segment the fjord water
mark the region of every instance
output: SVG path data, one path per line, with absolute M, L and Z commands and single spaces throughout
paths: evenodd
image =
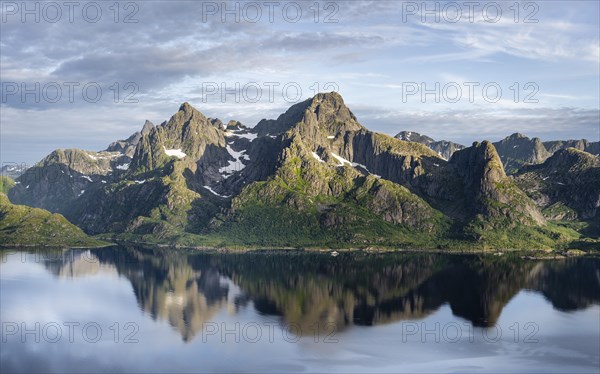
M 484 372 L 598 372 L 600 361 L 600 260 L 592 258 L 528 261 L 506 257 L 427 254 L 393 254 L 341 253 L 337 258 L 324 253 L 274 252 L 232 254 L 122 246 L 89 250 L 11 250 L 3 251 L 0 266 L 0 313 L 2 324 L 1 372 L 325 372 L 435 372 L 439 371 Z

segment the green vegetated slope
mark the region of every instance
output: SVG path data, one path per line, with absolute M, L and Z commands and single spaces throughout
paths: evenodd
M 7 194 L 15 185 L 15 181 L 9 177 L 5 176 L 0 176 L 0 193 L 2 193 Z
M 79 228 L 68 221 L 60 214 L 53 214 L 47 211 L 41 209 L 18 205 L 11 204 L 7 197 L 4 193 L 0 193 L 0 244 L 3 246 L 34 246 L 67 247 L 80 246 L 91 247 L 104 245 L 107 244 L 100 241 L 89 237 Z

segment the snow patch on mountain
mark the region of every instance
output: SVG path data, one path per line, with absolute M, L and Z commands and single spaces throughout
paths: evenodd
M 225 132 L 225 137 L 232 137 L 243 138 L 247 139 L 251 142 L 258 137 L 258 134 L 254 133 L 237 130 L 238 131 L 230 131 L 232 130 Z
M 337 166 L 344 166 L 344 164 L 347 164 L 352 166 L 352 163 L 349 161 L 338 155 L 334 153 L 331 153 L 331 154 L 340 164 Z
M 317 153 L 313 152 L 311 152 L 312 156 L 320 162 L 325 163 L 325 161 L 321 159 Z
M 243 170 L 247 166 L 240 160 L 244 159 L 248 161 L 250 160 L 249 156 L 247 155 L 245 150 L 241 151 L 237 151 L 233 150 L 230 145 L 227 145 L 226 148 L 227 151 L 231 156 L 235 160 L 229 160 L 228 165 L 219 169 L 219 173 L 225 178 L 229 177 L 234 172 Z
M 371 173 L 365 165 L 359 163 L 351 162 L 338 155 L 334 153 L 330 154 L 339 162 L 341 163 L 336 166 L 343 166 L 346 164 L 355 168 L 359 167 L 363 169 L 366 173 L 370 174 L 377 178 L 381 178 L 381 176 Z
M 180 149 L 165 149 L 167 148 L 163 146 L 164 151 L 167 156 L 173 156 L 178 158 L 181 159 L 185 158 L 188 155 L 185 153 Z
M 224 198 L 228 198 L 232 196 L 228 195 L 230 196 L 222 195 L 220 194 L 215 191 L 210 187 L 206 185 L 203 187 L 213 194 L 219 197 Z

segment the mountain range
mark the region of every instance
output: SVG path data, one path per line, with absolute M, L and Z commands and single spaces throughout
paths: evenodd
M 514 174 L 518 172 L 520 168 L 526 165 L 538 164 L 542 163 L 556 152 L 560 150 L 564 150 L 568 148 L 574 148 L 596 156 L 600 156 L 600 141 L 590 143 L 587 139 L 561 141 L 563 140 L 542 142 L 539 138 L 533 138 L 531 139 L 520 133 L 515 133 L 497 142 L 493 143 L 503 163 L 505 170 L 508 174 Z M 440 141 L 436 141 L 429 137 L 415 132 L 406 131 L 402 131 L 394 137 L 403 140 L 417 142 L 426 145 L 431 149 L 437 152 L 442 157 L 447 160 L 458 150 L 465 149 L 464 145 L 444 140 Z
M 156 126 L 147 121 L 142 130 L 100 152 L 71 149 L 54 151 L 19 177 L 8 195 L 12 202 L 45 209 L 61 214 L 88 233 L 105 238 L 195 246 L 314 247 L 399 247 L 410 248 L 547 249 L 596 246 L 600 201 L 598 157 L 572 148 L 564 149 L 570 142 L 552 143 L 554 155 L 539 153 L 541 166 L 526 168 L 509 177 L 504 170 L 508 160 L 498 153 L 513 145 L 482 141 L 467 147 L 406 133 L 395 138 L 368 130 L 362 125 L 337 93 L 324 93 L 292 106 L 275 120 L 262 120 L 252 129 L 237 121 L 224 122 L 206 116 L 186 102 L 170 119 Z M 518 154 L 514 159 L 525 160 L 525 155 Z M 585 143 L 583 148 L 596 146 Z
M 420 143 L 425 145 L 439 154 L 443 158 L 448 161 L 454 153 L 459 150 L 466 148 L 465 146 L 460 144 L 444 140 L 440 141 L 436 141 L 428 136 L 419 134 L 419 133 L 408 131 L 402 131 L 396 135 L 395 138 L 406 141 Z

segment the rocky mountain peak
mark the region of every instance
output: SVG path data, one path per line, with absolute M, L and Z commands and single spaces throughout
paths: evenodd
M 365 129 L 358 122 L 355 116 L 345 104 L 341 95 L 335 92 L 320 93 L 309 99 L 294 105 L 281 115 L 275 120 L 269 120 L 263 119 L 256 125 L 254 129 L 259 136 L 268 135 L 275 135 L 283 133 L 299 123 L 303 123 L 306 127 L 304 130 L 312 129 L 311 132 L 318 128 L 328 134 L 327 136 L 333 136 L 348 131 L 355 131 Z
M 506 138 L 507 140 L 524 139 L 529 139 L 528 137 L 522 134 L 517 132 L 512 134 Z
M 163 166 L 174 157 L 177 159 L 196 160 L 203 154 L 207 145 L 216 144 L 224 146 L 225 142 L 222 128 L 215 127 L 214 122 L 188 103 L 184 102 L 176 113 L 167 121 L 158 126 L 151 127 L 147 133 L 142 136 L 132 158 L 131 169 L 134 173 L 152 170 Z
M 223 129 L 225 126 L 222 121 L 218 118 L 211 118 L 207 119 L 209 120 L 211 124 L 220 129 Z
M 106 152 L 118 152 L 122 153 L 128 157 L 132 159 L 136 147 L 140 140 L 144 135 L 148 135 L 154 127 L 155 127 L 153 123 L 148 120 L 146 120 L 141 130 L 134 133 L 125 140 L 119 140 L 112 143 L 107 147 Z
M 556 170 L 561 169 L 572 171 L 578 170 L 590 167 L 595 167 L 600 166 L 600 160 L 591 154 L 574 148 L 566 148 L 568 149 L 559 150 L 546 161 L 546 165 Z
M 169 122 L 172 123 L 175 118 L 175 122 L 187 122 L 194 118 L 196 122 L 208 122 L 208 119 L 198 110 L 187 102 L 184 102 L 179 108 L 178 112 L 173 116 Z
M 429 145 L 435 141 L 431 138 L 427 136 L 419 134 L 419 133 L 411 131 L 402 131 L 395 135 L 395 138 L 406 141 L 410 141 L 419 143 L 427 145 Z
M 481 181 L 483 189 L 485 189 L 484 185 L 493 182 L 497 182 L 506 177 L 502 162 L 493 144 L 487 140 L 482 142 L 474 142 L 471 147 L 455 152 L 449 163 L 460 166 L 458 169 L 459 173 L 466 177 L 469 185 L 476 181 Z
M 537 164 L 546 160 L 550 155 L 539 138 L 535 138 L 531 139 L 519 133 L 515 133 L 494 144 L 501 158 L 505 168 L 511 174 L 515 172 L 524 165 L 529 164 Z
M 524 224 L 544 224 L 544 218 L 531 200 L 520 190 L 516 186 L 512 180 L 506 176 L 501 159 L 493 144 L 487 140 L 482 142 L 474 142 L 471 147 L 455 152 L 450 162 L 454 169 L 463 179 L 467 199 L 472 201 L 472 205 L 477 213 L 482 213 L 491 218 L 506 217 Z
M 306 110 L 304 116 L 304 121 L 310 123 L 318 124 L 326 127 L 333 131 L 345 130 L 359 130 L 363 128 L 357 121 L 355 116 L 345 104 L 343 98 L 336 92 L 320 93 L 312 98 L 310 106 Z
M 477 198 L 487 195 L 494 187 L 494 184 L 500 181 L 506 177 L 501 161 L 493 145 L 488 140 L 481 143 L 475 141 L 472 146 L 456 152 L 454 154 L 449 162 L 463 179 L 465 188 L 467 195 Z
M 154 128 L 154 124 L 151 121 L 147 120 L 146 120 L 143 126 L 141 133 L 142 136 L 149 134 L 150 131 Z
M 179 108 L 179 111 L 189 112 L 190 111 L 195 110 L 195 109 L 189 102 L 185 102 L 181 104 Z
M 235 130 L 246 129 L 247 127 L 240 122 L 235 120 L 230 120 L 227 125 L 226 128 L 228 130 Z

